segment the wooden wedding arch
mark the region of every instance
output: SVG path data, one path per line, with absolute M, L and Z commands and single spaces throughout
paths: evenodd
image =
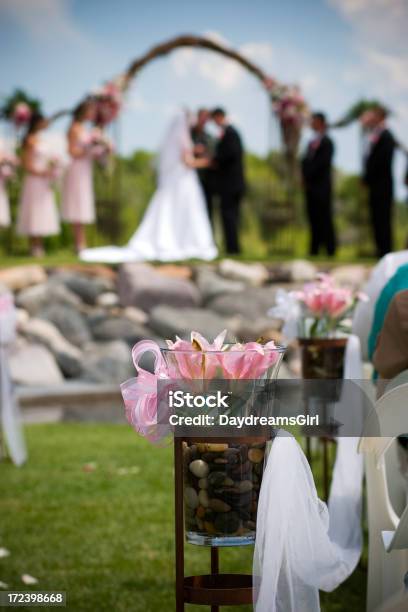
M 275 187 L 272 177 L 272 165 L 269 174 L 266 193 L 261 196 L 264 201 L 260 210 L 261 220 L 261 229 L 268 242 L 273 242 L 273 250 L 288 253 L 293 251 L 293 227 L 297 219 L 295 199 L 297 172 L 297 156 L 300 134 L 300 130 L 291 130 L 278 119 L 283 154 L 284 166 L 281 172 L 284 184 L 284 188 L 281 194 L 275 193 Z M 270 118 L 268 127 L 269 135 L 269 154 L 272 148 L 271 136 L 273 126 L 272 122 L 276 105 L 276 99 L 274 91 L 285 91 L 286 86 L 277 84 L 258 66 L 239 52 L 207 37 L 188 34 L 175 37 L 154 46 L 131 62 L 127 69 L 115 79 L 111 80 L 124 95 L 132 82 L 145 67 L 155 60 L 166 56 L 174 50 L 185 48 L 199 49 L 211 51 L 236 62 L 256 78 L 270 98 Z M 100 201 L 100 210 L 104 218 L 106 213 L 107 219 L 101 219 L 102 225 L 114 232 L 117 225 L 109 216 L 109 210 L 118 208 L 120 200 L 120 163 L 118 163 L 111 181 L 110 196 Z M 56 119 L 71 111 L 61 111 L 54 114 L 52 120 Z M 274 86 L 274 90 L 269 87 L 272 82 Z M 112 239 L 117 238 L 111 234 Z

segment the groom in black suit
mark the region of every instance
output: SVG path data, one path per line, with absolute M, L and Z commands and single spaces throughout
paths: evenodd
M 332 162 L 334 151 L 334 145 L 327 132 L 327 123 L 325 115 L 320 112 L 314 112 L 311 119 L 311 125 L 314 135 L 308 146 L 302 161 L 302 173 L 306 204 L 307 214 L 310 226 L 310 255 L 318 255 L 321 248 L 324 248 L 329 256 L 335 256 L 336 240 L 333 218 L 332 187 Z
M 225 111 L 221 108 L 216 108 L 212 113 L 212 119 L 221 130 L 221 134 L 217 143 L 213 160 L 216 177 L 216 186 L 220 199 L 220 208 L 227 254 L 236 254 L 240 253 L 239 236 L 238 238 L 240 205 L 245 191 L 245 184 L 243 162 L 243 148 L 240 136 L 236 129 L 228 123 Z
M 393 249 L 392 225 L 393 193 L 393 183 L 392 166 L 395 147 L 395 138 L 387 128 L 386 124 L 387 110 L 379 106 L 365 113 L 362 120 L 369 131 L 369 142 L 364 161 L 364 171 L 363 180 L 368 189 L 370 215 L 373 228 L 376 246 L 377 256 L 382 257 Z

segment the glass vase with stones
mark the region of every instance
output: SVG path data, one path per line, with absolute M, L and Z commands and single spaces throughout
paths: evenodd
M 214 546 L 228 546 L 253 544 L 255 538 L 258 502 L 265 462 L 267 442 L 274 436 L 273 428 L 217 428 L 209 427 L 184 432 L 181 437 L 183 441 L 183 477 L 185 533 L 187 541 L 194 544 Z M 201 389 L 204 393 L 214 388 L 222 388 L 224 393 L 233 397 L 232 408 L 233 414 L 250 415 L 264 405 L 270 406 L 274 385 L 284 353 L 284 346 L 269 350 L 265 363 L 257 363 L 254 368 L 254 354 L 244 350 L 231 352 L 230 357 L 228 351 L 201 351 L 198 358 L 197 351 L 162 350 L 171 378 L 182 380 L 188 388 Z M 240 370 L 236 379 L 231 373 L 238 362 Z M 243 372 L 248 373 L 244 380 L 238 375 Z M 197 369 L 198 364 L 202 369 L 201 380 Z
M 252 544 L 255 539 L 258 501 L 264 467 L 267 437 L 254 443 L 247 439 L 233 439 L 216 442 L 184 442 L 183 448 L 184 466 L 184 492 L 186 537 L 190 543 L 224 546 Z

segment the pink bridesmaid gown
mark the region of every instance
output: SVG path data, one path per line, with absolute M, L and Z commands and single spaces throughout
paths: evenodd
M 10 224 L 10 215 L 9 202 L 4 179 L 0 178 L 0 227 L 8 227 Z
M 28 236 L 38 237 L 58 234 L 60 230 L 59 220 L 55 198 L 50 179 L 34 175 L 26 172 L 23 182 L 22 193 L 19 208 L 17 224 L 17 233 L 21 235 Z M 40 172 L 47 169 L 50 159 L 39 142 L 34 149 L 34 165 L 36 170 Z
M 78 158 L 73 158 L 68 167 L 65 177 L 63 190 L 62 211 L 62 218 L 69 223 L 87 224 L 95 223 L 95 209 L 93 185 L 92 159 L 89 154 L 84 157 Z M 79 143 L 85 152 L 89 146 L 90 140 L 90 135 L 84 130 Z

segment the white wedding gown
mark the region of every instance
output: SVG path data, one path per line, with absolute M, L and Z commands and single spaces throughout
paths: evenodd
M 194 258 L 208 260 L 215 258 L 217 254 L 203 192 L 200 185 L 196 171 L 185 164 L 183 158 L 185 153 L 191 152 L 193 147 L 185 113 L 181 113 L 171 122 L 159 155 L 158 174 L 158 185 L 138 229 L 125 247 L 109 246 L 105 247 L 85 249 L 79 254 L 82 261 L 93 262 L 116 263 L 135 261 L 173 261 Z

